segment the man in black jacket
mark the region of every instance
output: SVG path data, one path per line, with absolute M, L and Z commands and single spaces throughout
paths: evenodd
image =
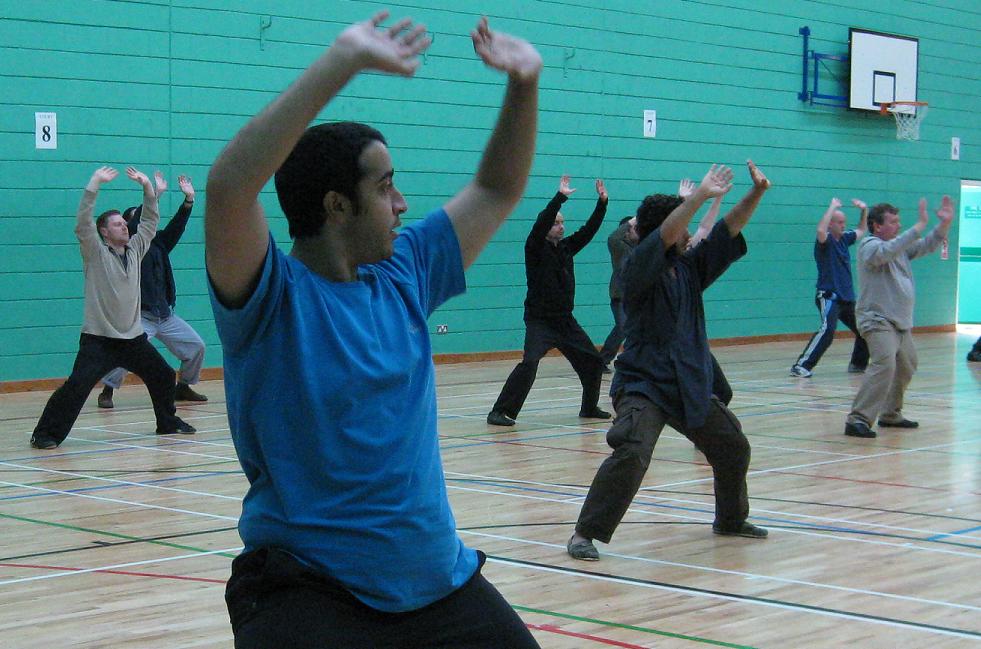
M 611 414 L 597 407 L 604 363 L 589 337 L 573 316 L 575 296 L 575 281 L 573 257 L 587 245 L 598 231 L 606 212 L 608 196 L 602 180 L 596 180 L 597 201 L 595 209 L 585 225 L 569 237 L 564 238 L 564 217 L 558 210 L 575 190 L 569 186 L 569 175 L 562 175 L 557 193 L 538 217 L 525 243 L 525 261 L 528 291 L 526 296 L 524 316 L 526 331 L 522 361 L 512 371 L 487 419 L 488 425 L 513 426 L 536 377 L 539 362 L 550 349 L 557 348 L 567 358 L 578 375 L 583 388 L 580 416 L 585 418 L 608 419 Z
M 190 178 L 181 174 L 178 179 L 180 188 L 186 198 L 165 229 L 158 231 L 142 261 L 141 276 L 141 318 L 143 328 L 149 338 L 158 338 L 181 362 L 174 400 L 200 402 L 207 401 L 207 397 L 193 390 L 190 386 L 198 382 L 205 354 L 205 343 L 194 329 L 174 312 L 176 300 L 176 287 L 169 255 L 184 233 L 194 202 L 195 192 Z M 113 408 L 113 391 L 121 386 L 126 374 L 126 369 L 117 368 L 103 378 L 104 388 L 97 399 L 99 408 Z M 132 236 L 141 221 L 141 206 L 127 208 L 123 215 Z

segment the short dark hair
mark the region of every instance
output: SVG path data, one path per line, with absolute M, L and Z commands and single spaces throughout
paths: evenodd
M 892 205 L 887 203 L 880 203 L 873 206 L 870 210 L 867 217 L 867 227 L 870 233 L 874 233 L 873 223 L 877 225 L 883 225 L 885 216 L 888 213 L 892 213 L 899 214 L 899 209 Z
M 275 186 L 280 204 L 289 225 L 290 238 L 303 238 L 319 235 L 326 218 L 323 203 L 327 192 L 335 191 L 347 197 L 358 211 L 357 185 L 364 174 L 358 161 L 364 149 L 374 141 L 388 144 L 379 131 L 364 124 L 353 122 L 337 122 L 310 127 L 306 130 L 286 160 L 275 174 Z
M 637 220 L 636 230 L 639 240 L 643 240 L 649 234 L 661 226 L 669 214 L 682 203 L 683 199 L 676 195 L 654 194 L 645 197 L 637 210 L 636 216 Z
M 96 220 L 95 224 L 100 238 L 102 238 L 101 228 L 107 227 L 106 224 L 107 220 L 113 215 L 121 214 L 118 210 L 112 209 L 114 210 L 108 210 L 99 215 Z
M 626 216 L 622 218 L 619 222 L 620 227 L 621 226 L 625 224 L 631 219 L 633 218 L 632 214 L 631 216 Z

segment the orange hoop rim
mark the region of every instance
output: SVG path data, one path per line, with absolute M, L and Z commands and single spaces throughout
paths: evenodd
M 904 106 L 927 107 L 929 102 L 915 101 L 895 101 L 891 102 L 881 102 L 879 111 L 882 116 L 891 115 L 889 108 L 893 106 Z

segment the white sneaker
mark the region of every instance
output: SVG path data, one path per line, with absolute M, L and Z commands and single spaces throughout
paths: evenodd
M 799 365 L 794 365 L 790 371 L 790 375 L 795 377 L 802 378 L 810 378 L 813 373 L 809 370 Z

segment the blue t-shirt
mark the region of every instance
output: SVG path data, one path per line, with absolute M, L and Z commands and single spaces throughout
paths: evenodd
M 850 230 L 843 233 L 840 239 L 836 240 L 829 233 L 823 244 L 815 239 L 814 255 L 818 271 L 817 290 L 834 292 L 840 301 L 855 302 L 855 297 L 850 266 L 850 258 L 848 248 L 855 243 L 857 236 L 855 230 Z
M 227 309 L 210 293 L 223 350 L 228 417 L 236 450 L 249 484 L 238 527 L 247 550 L 269 545 L 282 548 L 338 582 L 367 605 L 388 612 L 415 610 L 447 595 L 465 583 L 477 569 L 477 555 L 459 540 L 447 496 L 437 437 L 435 375 L 426 318 L 442 303 L 466 289 L 459 243 L 445 211 L 441 209 L 402 230 L 390 259 L 359 268 L 359 281 L 340 284 L 326 280 L 270 243 L 257 288 L 242 309 Z

